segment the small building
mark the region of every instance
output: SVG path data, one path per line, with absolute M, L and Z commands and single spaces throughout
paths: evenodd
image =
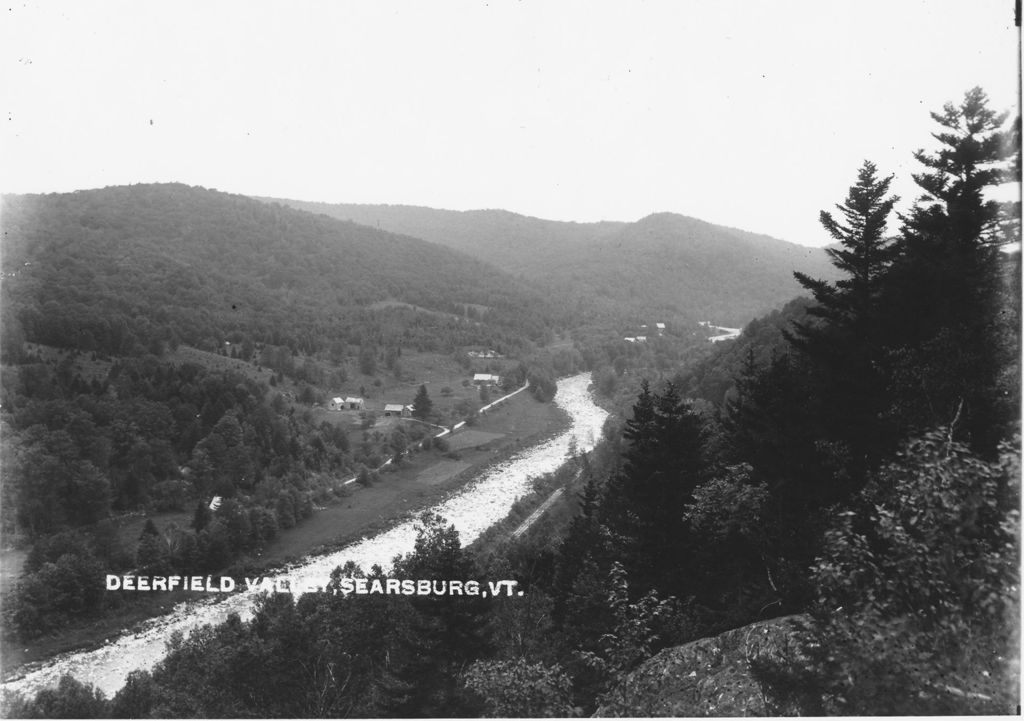
M 328 409 L 334 411 L 343 410 L 345 407 L 345 399 L 339 397 L 335 397 L 330 399 L 328 406 Z
M 624 341 L 632 343 L 636 343 L 637 339 L 636 337 L 624 337 Z
M 500 381 L 500 377 L 496 375 L 483 373 L 474 374 L 473 383 L 479 386 L 486 386 L 497 385 Z
M 666 327 L 667 326 L 663 323 L 659 322 L 654 325 L 659 332 L 660 333 L 665 331 Z
M 350 410 L 362 410 L 364 406 L 364 400 L 360 397 L 345 397 L 343 401 L 344 407 Z
M 636 336 L 636 342 L 638 342 L 642 343 L 647 341 L 647 336 L 643 335 L 640 335 Z
M 411 409 L 411 406 L 407 406 L 400 404 L 386 404 L 384 408 L 384 417 L 408 417 L 411 415 L 411 411 L 406 409 Z

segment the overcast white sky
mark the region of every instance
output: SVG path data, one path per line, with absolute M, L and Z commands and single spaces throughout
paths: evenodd
M 454 1 L 202 2 L 79 1 L 13 3 L 0 24 L 0 90 L 4 112 L 0 164 L 0 188 L 5 192 L 52 192 L 140 182 L 177 181 L 231 192 L 333 202 L 402 203 L 454 209 L 499 208 L 555 220 L 634 220 L 656 211 L 672 211 L 816 246 L 829 241 L 817 222 L 818 211 L 842 200 L 865 157 L 899 178 L 899 194 L 914 198 L 912 150 L 928 144 L 933 126 L 928 114 L 980 84 L 999 108 L 1018 107 L 1018 50 L 1012 0 L 675 0 L 671 2 Z

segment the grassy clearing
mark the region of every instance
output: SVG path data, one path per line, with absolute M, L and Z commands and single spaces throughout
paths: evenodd
M 410 454 L 400 469 L 381 473 L 382 481 L 369 487 L 351 484 L 352 494 L 341 501 L 314 513 L 313 517 L 282 533 L 263 550 L 257 561 L 266 566 L 282 565 L 312 554 L 320 553 L 340 547 L 354 540 L 389 527 L 400 519 L 433 505 L 481 473 L 483 469 L 526 445 L 533 444 L 563 428 L 566 422 L 565 413 L 552 404 L 541 404 L 524 392 L 509 400 L 506 406 L 480 419 L 475 427 L 455 434 L 450 440 L 455 441 L 464 436 L 472 445 L 462 446 L 453 459 L 435 450 Z
M 565 418 L 565 414 L 552 404 L 540 404 L 527 392 L 522 392 L 479 417 L 473 425 L 466 429 L 482 431 L 486 433 L 501 433 L 521 441 L 547 425 L 553 414 L 561 418 Z M 457 438 L 460 433 L 456 433 L 453 438 Z
M 256 560 L 259 565 L 272 567 L 294 562 L 306 556 L 323 552 L 346 544 L 390 525 L 397 520 L 435 503 L 459 483 L 451 482 L 472 465 L 468 462 L 449 460 L 436 451 L 414 454 L 397 471 L 381 473 L 382 480 L 368 487 L 353 484 L 351 496 L 315 512 L 311 518 L 282 533 L 265 547 Z
M 349 380 L 340 388 L 322 389 L 327 397 L 352 395 L 365 398 L 367 410 L 382 413 L 385 404 L 394 403 L 405 405 L 411 404 L 420 385 L 424 385 L 443 424 L 463 420 L 454 410 L 460 401 L 467 400 L 481 404 L 480 390 L 472 384 L 473 374 L 486 372 L 501 375 L 518 365 L 518 361 L 506 359 L 474 359 L 466 369 L 452 356 L 436 353 L 418 352 L 404 348 L 394 371 L 381 368 L 375 376 L 360 374 L 354 363 L 345 364 Z M 504 395 L 500 389 L 490 389 L 491 399 Z
M 445 459 L 430 467 L 423 470 L 419 475 L 417 479 L 420 484 L 424 486 L 432 486 L 441 483 L 454 477 L 471 466 L 468 462 Z
M 272 370 L 260 366 L 251 362 L 233 358 L 187 346 L 182 345 L 172 352 L 165 354 L 164 359 L 171 362 L 179 364 L 189 362 L 214 371 L 235 371 L 258 383 L 269 383 L 270 379 L 274 374 Z
M 490 433 L 472 428 L 465 430 L 461 430 L 452 436 L 449 441 L 449 447 L 456 451 L 468 448 L 482 446 L 505 437 L 504 434 L 496 433 Z
M 465 319 L 461 316 L 452 313 L 430 309 L 405 302 L 391 299 L 374 302 L 366 307 L 370 310 L 380 310 L 392 308 L 402 308 L 411 310 L 416 312 L 443 318 L 449 318 L 461 321 Z M 478 322 L 474 325 L 483 325 Z

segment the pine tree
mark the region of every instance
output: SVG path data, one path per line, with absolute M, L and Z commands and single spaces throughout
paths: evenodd
M 793 339 L 797 346 L 820 355 L 838 326 L 851 326 L 862 338 L 870 333 L 870 323 L 876 320 L 882 278 L 896 256 L 897 250 L 884 236 L 888 218 L 899 198 L 887 195 L 893 176 L 878 179 L 876 165 L 866 160 L 858 173 L 857 183 L 851 187 L 843 204 L 837 206 L 846 222 L 837 221 L 829 211 L 820 211 L 820 222 L 840 247 L 825 249 L 833 265 L 848 276 L 833 283 L 813 279 L 800 272 L 793 273 L 801 285 L 812 293 L 817 305 L 809 309 L 808 314 L 829 321 L 829 329 L 823 332 L 819 327 L 797 324 L 798 335 Z
M 899 198 L 888 194 L 892 176 L 879 178 L 874 164 L 866 160 L 844 202 L 837 206 L 843 218 L 840 222 L 828 211 L 820 211 L 820 222 L 840 247 L 825 249 L 833 264 L 845 276 L 833 283 L 813 279 L 802 273 L 793 273 L 799 283 L 811 292 L 816 303 L 807 311 L 817 322 L 794 323 L 794 332 L 782 331 L 788 341 L 808 357 L 820 379 L 815 385 L 824 397 L 817 406 L 823 413 L 815 422 L 829 441 L 843 444 L 853 485 L 860 485 L 870 467 L 891 446 L 891 435 L 880 417 L 887 404 L 886 385 L 878 372 L 881 359 L 882 309 L 880 300 L 884 278 L 896 257 L 897 248 L 885 238 L 887 220 Z
M 425 421 L 431 417 L 433 410 L 433 404 L 427 392 L 425 385 L 421 385 L 414 399 L 412 415 L 417 419 Z
M 676 591 L 686 572 L 680 561 L 685 552 L 686 534 L 683 518 L 686 504 L 692 500 L 692 491 L 702 480 L 707 464 L 705 457 L 705 432 L 701 418 L 681 397 L 675 385 L 669 382 L 661 394 L 652 394 L 645 382 L 623 434 L 629 443 L 622 470 L 610 485 L 606 501 L 602 503 L 603 519 L 613 531 L 625 540 L 625 565 L 638 589 L 644 591 L 657 587 L 669 593 Z
M 655 406 L 655 397 L 650 390 L 648 381 L 644 379 L 641 384 L 641 391 L 632 409 L 632 415 L 626 422 L 622 435 L 629 445 L 624 457 L 623 470 L 624 475 L 619 477 L 642 475 L 644 468 L 649 461 L 648 454 L 654 438 Z M 612 484 L 618 486 L 618 478 Z
M 414 625 L 415 637 L 409 640 L 415 661 L 404 670 L 402 680 L 408 683 L 411 689 L 407 706 L 400 709 L 400 715 L 453 716 L 443 712 L 457 710 L 459 693 L 458 676 L 462 669 L 486 650 L 483 628 L 489 604 L 479 596 L 446 595 L 442 596 L 428 595 L 409 598 L 416 612 Z M 440 516 L 428 512 L 421 515 L 413 552 L 395 560 L 393 576 L 400 578 L 442 580 L 478 579 L 480 575 L 475 559 L 462 547 L 458 531 Z
M 601 569 L 611 557 L 607 548 L 607 531 L 601 524 L 599 517 L 602 500 L 602 493 L 597 480 L 588 468 L 584 476 L 586 479 L 583 492 L 578 494 L 579 512 L 572 520 L 558 550 L 557 559 L 552 587 L 555 601 L 553 615 L 559 622 L 565 618 L 566 602 L 571 595 L 580 573 L 588 562 L 595 563 Z
M 967 92 L 959 107 L 948 103 L 941 113 L 931 113 L 942 129 L 933 136 L 941 145 L 936 152 L 917 151 L 914 156 L 926 169 L 913 177 L 924 193 L 904 220 L 899 245 L 900 256 L 886 282 L 887 333 L 894 367 L 898 371 L 889 390 L 894 399 L 891 412 L 906 433 L 930 427 L 941 427 L 983 451 L 992 450 L 1016 411 L 997 391 L 1000 372 L 1016 353 L 1016 343 L 1008 342 L 1014 313 L 1002 313 L 1004 258 L 997 247 L 1005 241 L 1006 221 L 1017 209 L 986 197 L 986 192 L 1012 178 L 1015 155 L 1011 140 L 1013 129 L 1003 130 L 1007 114 L 989 110 L 986 94 L 978 87 Z
M 811 512 L 834 503 L 848 493 L 848 479 L 842 474 L 848 465 L 844 454 L 837 457 L 835 448 L 824 442 L 819 421 L 825 414 L 821 407 L 825 394 L 810 362 L 805 356 L 797 354 L 774 355 L 763 368 L 750 357 L 737 381 L 737 397 L 729 402 L 723 423 L 728 434 L 733 462 L 751 464 L 756 480 L 767 482 L 781 517 L 791 518 L 797 525 Z

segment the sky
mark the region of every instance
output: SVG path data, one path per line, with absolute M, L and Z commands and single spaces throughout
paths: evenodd
M 1019 112 L 1018 38 L 1011 0 L 886 0 L 458 1 L 160 1 L 55 0 L 11 3 L 0 26 L 0 192 L 58 192 L 143 182 L 180 182 L 236 193 L 329 202 L 409 204 L 460 210 L 497 207 L 532 216 L 566 221 L 635 220 L 654 212 L 675 212 L 812 246 L 831 242 L 818 223 L 818 212 L 842 201 L 865 158 L 896 177 L 893 187 L 907 206 L 918 194 L 909 174 L 920 170 L 911 152 L 933 146 L 930 114 L 978 84 L 988 92 L 994 107 Z

